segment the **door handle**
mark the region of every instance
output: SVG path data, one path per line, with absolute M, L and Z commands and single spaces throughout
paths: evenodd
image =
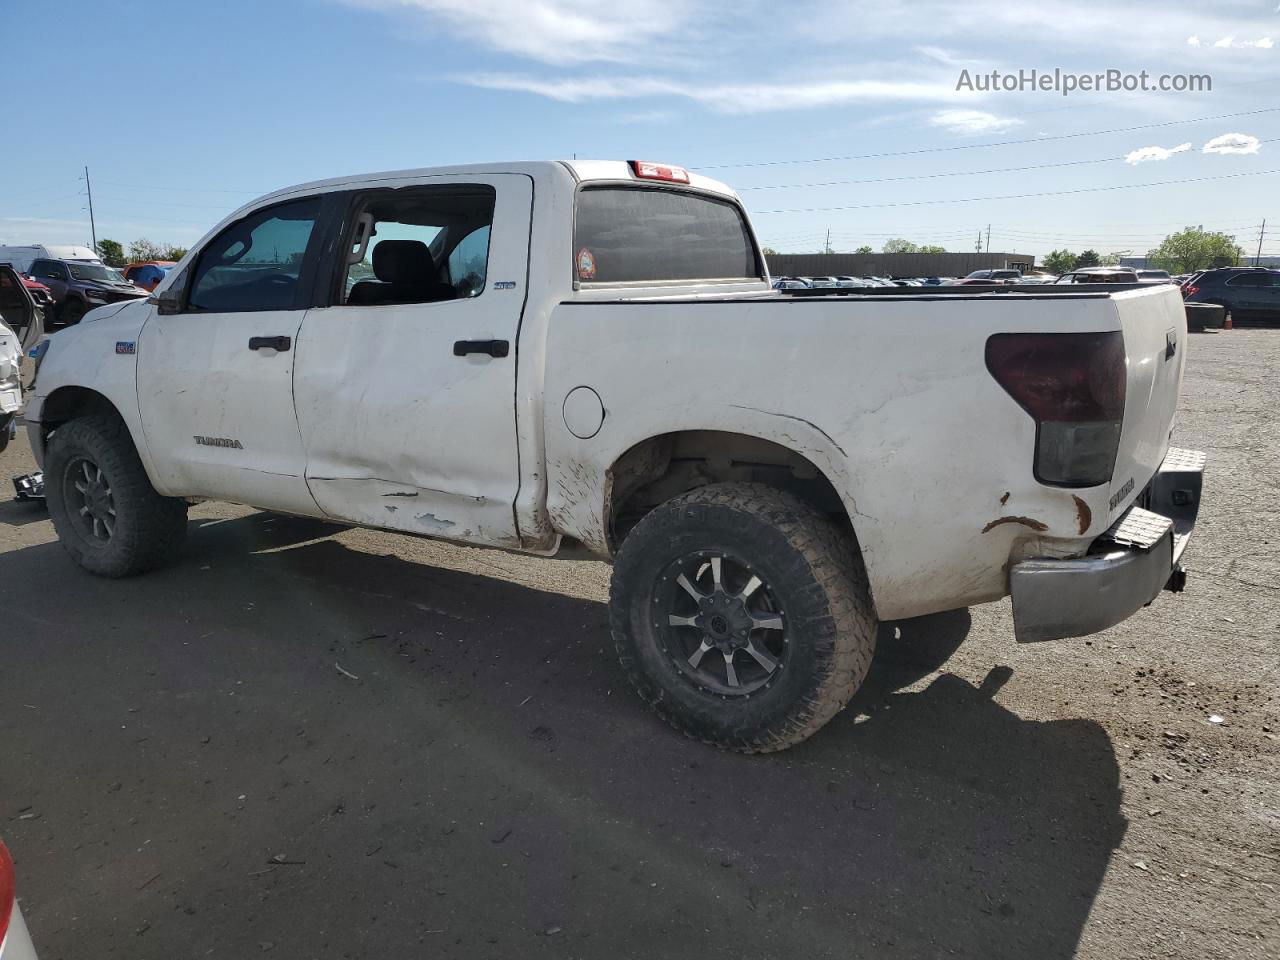
M 251 350 L 257 350 L 266 348 L 273 349 L 280 352 L 288 351 L 291 346 L 291 338 L 287 336 L 258 336 L 249 338 L 248 347 Z
M 460 340 L 453 343 L 453 354 L 459 357 L 474 353 L 486 354 L 494 358 L 501 358 L 509 355 L 509 340 L 492 340 L 474 341 Z

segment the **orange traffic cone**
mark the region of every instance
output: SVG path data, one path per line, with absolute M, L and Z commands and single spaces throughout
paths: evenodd
M 1229 330 L 1233 329 L 1232 316 L 1231 312 L 1229 310 L 1225 311 L 1225 314 L 1222 330 Z

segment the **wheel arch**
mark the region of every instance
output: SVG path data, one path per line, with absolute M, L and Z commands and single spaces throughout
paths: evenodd
M 60 386 L 51 391 L 40 403 L 36 421 L 31 423 L 31 427 L 38 425 L 38 452 L 42 461 L 51 435 L 60 427 L 74 420 L 91 416 L 110 416 L 122 421 L 149 476 L 151 472 L 147 448 L 139 434 L 139 426 L 107 395 L 92 388 L 73 384 Z
M 728 430 L 685 429 L 654 435 L 634 443 L 614 459 L 605 474 L 603 489 L 603 527 L 609 554 L 614 555 L 637 522 L 658 505 L 704 485 L 736 481 L 758 483 L 788 492 L 817 508 L 850 538 L 852 546 L 861 557 L 863 551 L 849 498 L 840 491 L 847 488 L 847 478 L 838 473 L 839 466 L 819 464 L 818 457 L 808 455 L 779 440 Z

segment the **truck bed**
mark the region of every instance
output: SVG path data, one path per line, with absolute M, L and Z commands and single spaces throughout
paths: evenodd
M 1165 455 L 1184 361 L 1185 317 L 1177 288 L 1126 284 L 1056 290 L 964 287 L 751 294 L 720 297 L 573 299 L 557 306 L 548 329 L 546 384 L 548 506 L 563 532 L 600 547 L 599 510 L 592 497 L 608 496 L 610 466 L 629 449 L 649 436 L 684 429 L 757 435 L 802 453 L 842 493 L 868 568 L 880 618 L 904 618 L 999 598 L 1008 592 L 1007 566 L 1027 557 L 1079 557 L 1141 493 Z M 1111 484 L 1071 489 L 1040 484 L 1033 474 L 1037 425 L 998 384 L 985 367 L 985 344 L 992 334 L 1016 332 L 1079 333 L 1123 331 L 1129 370 L 1120 446 Z M 573 437 L 560 422 L 560 400 L 583 382 L 597 391 L 606 410 L 619 415 L 589 440 Z

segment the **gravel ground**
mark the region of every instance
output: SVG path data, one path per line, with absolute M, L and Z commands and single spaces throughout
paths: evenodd
M 1191 583 L 1113 630 L 1086 640 L 1017 647 L 1007 602 L 885 627 L 873 674 L 850 708 L 810 742 L 779 756 L 740 758 L 686 742 L 647 713 L 621 682 L 606 632 L 606 566 L 516 557 L 212 506 L 193 511 L 191 542 L 180 565 L 141 579 L 106 583 L 79 572 L 60 551 L 43 508 L 0 498 L 0 828 L 16 859 L 23 906 L 42 957 L 480 957 L 701 957 L 1244 958 L 1280 956 L 1280 783 L 1276 662 L 1280 647 L 1280 457 L 1280 331 L 1240 330 L 1193 337 L 1177 443 L 1210 451 L 1206 500 L 1188 557 Z M 4 478 L 32 468 L 22 437 L 0 459 Z

